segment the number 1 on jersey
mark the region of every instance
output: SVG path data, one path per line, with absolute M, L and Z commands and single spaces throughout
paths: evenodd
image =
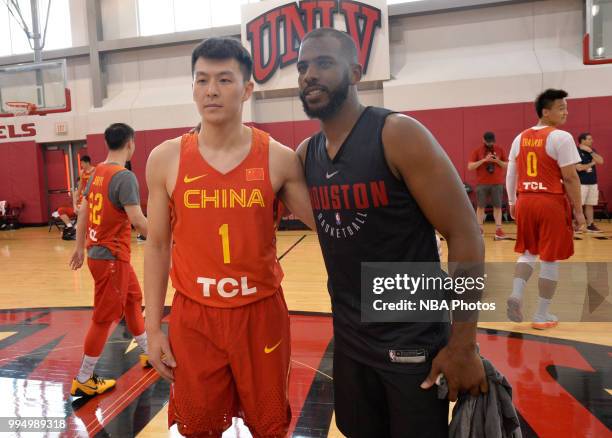
M 222 224 L 219 229 L 219 235 L 221 236 L 222 244 L 223 256 L 223 260 L 224 264 L 230 264 L 230 259 L 229 236 L 229 229 L 228 224 Z

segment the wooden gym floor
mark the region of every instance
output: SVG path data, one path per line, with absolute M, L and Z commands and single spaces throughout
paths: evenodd
M 101 375 L 118 379 L 116 390 L 89 400 L 73 400 L 69 393 L 70 383 L 80 364 L 83 338 L 91 315 L 93 283 L 87 267 L 74 273 L 67 268 L 74 243 L 62 241 L 56 229 L 48 233 L 46 228 L 26 228 L 14 231 L 0 232 L 0 393 L 4 399 L 0 406 L 0 417 L 67 417 L 68 430 L 60 436 L 121 436 L 156 437 L 179 436 L 177 432 L 166 428 L 168 386 L 151 370 L 142 370 L 137 363 L 138 353 L 123 323 L 115 325 L 97 369 Z M 598 274 L 605 273 L 605 281 L 599 276 L 599 296 L 584 287 L 579 295 L 572 289 L 569 297 L 559 299 L 552 307 L 558 314 L 579 315 L 578 322 L 563 322 L 556 328 L 543 333 L 531 329 L 528 323 L 497 322 L 480 324 L 479 341 L 482 354 L 492 360 L 514 387 L 514 399 L 522 421 L 523 437 L 612 436 L 612 336 L 611 316 L 612 302 L 607 281 L 607 272 L 612 261 L 612 223 L 597 222 L 604 231 L 601 235 L 581 234 L 575 242 L 575 255 L 570 262 L 598 262 Z M 278 252 L 285 274 L 283 286 L 287 303 L 292 315 L 292 367 L 290 397 L 294 416 L 291 429 L 293 437 L 341 437 L 334 424 L 331 367 L 332 337 L 329 299 L 326 289 L 326 275 L 316 235 L 311 232 L 289 231 L 278 233 Z M 512 241 L 492 241 L 494 228 L 487 224 L 485 236 L 487 262 L 516 262 Z M 134 240 L 132 262 L 141 281 L 143 272 L 143 244 Z M 223 437 L 250 436 L 241 424 L 235 424 Z M 527 310 L 532 309 L 535 302 L 534 278 L 530 283 Z M 586 278 L 587 269 L 573 268 L 573 277 Z M 504 229 L 512 237 L 515 228 L 507 224 Z M 170 289 L 165 303 L 170 306 L 173 294 Z M 511 274 L 507 278 L 507 295 L 511 288 Z M 559 294 L 565 285 L 560 281 Z

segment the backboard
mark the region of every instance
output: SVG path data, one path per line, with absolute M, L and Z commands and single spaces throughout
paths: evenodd
M 612 63 L 612 0 L 587 0 L 585 3 L 586 9 L 585 13 L 586 23 L 586 32 L 583 39 L 583 63 L 586 65 L 603 64 Z
M 29 113 L 36 115 L 71 111 L 70 91 L 67 87 L 66 74 L 66 60 L 55 60 L 20 64 L 8 66 L 0 66 L 0 117 L 11 117 L 15 115 L 7 102 L 21 102 L 34 104 L 36 109 Z

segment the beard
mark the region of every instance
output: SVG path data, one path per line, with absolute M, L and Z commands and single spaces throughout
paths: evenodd
M 304 94 L 300 90 L 299 97 L 302 102 L 304 111 L 309 118 L 314 118 L 322 120 L 328 119 L 336 114 L 346 99 L 348 94 L 350 83 L 348 72 L 345 72 L 341 82 L 334 90 L 330 90 L 326 87 L 319 85 L 328 95 L 329 99 L 328 103 L 324 106 L 316 109 L 310 108 Z

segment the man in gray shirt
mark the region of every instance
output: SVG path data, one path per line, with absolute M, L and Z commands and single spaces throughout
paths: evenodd
M 103 350 L 111 324 L 125 316 L 128 328 L 143 351 L 140 357 L 141 366 L 148 366 L 147 341 L 142 313 L 142 292 L 134 270 L 130 263 L 131 223 L 143 236 L 147 235 L 147 221 L 140 208 L 138 184 L 135 175 L 125 168 L 125 164 L 133 155 L 135 148 L 133 128 L 121 123 L 115 123 L 105 130 L 105 140 L 109 150 L 107 159 L 97 166 L 85 190 L 85 200 L 82 204 L 78 215 L 75 250 L 69 264 L 74 271 L 83 265 L 85 245 L 88 253 L 88 266 L 95 284 L 94 306 L 92 320 L 84 342 L 84 355 L 81 367 L 72 383 L 71 396 L 90 396 L 103 393 L 115 386 L 115 380 L 101 378 L 92 372 Z

